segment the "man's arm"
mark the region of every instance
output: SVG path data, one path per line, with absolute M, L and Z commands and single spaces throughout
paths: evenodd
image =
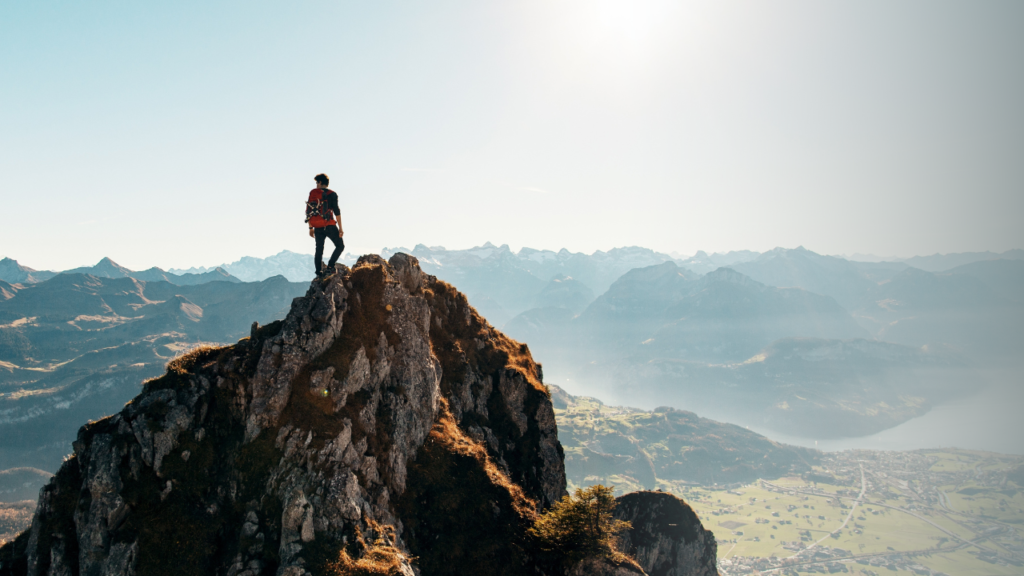
M 338 202 L 338 197 L 337 192 L 329 196 L 329 207 L 334 213 L 337 225 L 339 231 L 339 235 L 343 235 L 343 231 L 341 221 L 340 210 Z

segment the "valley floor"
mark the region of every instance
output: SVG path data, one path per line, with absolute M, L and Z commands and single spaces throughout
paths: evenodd
M 718 539 L 720 570 L 724 576 L 755 574 L 853 573 L 874 576 L 883 574 L 952 575 L 1018 575 L 1024 573 L 1024 493 L 1009 477 L 1022 474 L 1024 458 L 989 453 L 954 450 L 931 450 L 910 452 L 847 451 L 828 455 L 812 474 L 736 486 L 706 488 L 661 481 L 662 489 L 680 494 L 691 504 Z

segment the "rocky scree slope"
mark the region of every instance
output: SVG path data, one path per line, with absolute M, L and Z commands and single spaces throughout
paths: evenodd
M 396 571 L 412 575 L 411 555 L 422 574 L 546 574 L 545 560 L 531 554 L 526 531 L 538 512 L 565 494 L 565 477 L 551 401 L 527 349 L 488 326 L 453 287 L 422 273 L 415 258 L 396 253 L 389 262 L 366 255 L 350 270 L 344 267 L 327 281 L 313 283 L 304 297 L 295 299 L 286 320 L 252 329 L 251 336 L 230 347 L 200 349 L 169 364 L 166 375 L 147 382 L 142 393 L 117 414 L 83 426 L 74 445 L 75 452 L 43 490 L 30 529 L 0 550 L 0 574 L 80 574 L 84 575 L 223 574 L 231 576 L 327 574 L 343 552 L 353 560 L 391 551 Z

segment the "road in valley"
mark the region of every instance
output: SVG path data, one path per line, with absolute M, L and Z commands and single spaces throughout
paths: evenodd
M 861 503 L 866 491 L 866 480 L 863 465 L 859 464 L 861 476 L 861 490 L 843 523 L 837 528 L 811 544 L 807 547 L 791 556 L 790 558 L 795 558 L 812 549 L 822 542 L 829 538 L 834 534 L 845 528 L 852 518 L 857 506 Z M 802 491 L 795 490 L 797 493 Z M 769 482 L 764 483 L 771 485 Z

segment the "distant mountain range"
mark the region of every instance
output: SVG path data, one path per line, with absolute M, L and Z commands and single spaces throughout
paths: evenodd
M 732 251 L 725 253 L 714 253 L 709 255 L 703 251 L 699 251 L 693 256 L 688 258 L 674 255 L 677 263 L 681 266 L 689 270 L 698 274 L 704 274 L 715 270 L 722 267 L 727 267 L 756 259 L 761 254 L 755 251 L 743 250 L 741 251 Z
M 220 267 L 200 273 L 191 273 L 177 274 L 154 267 L 140 272 L 132 271 L 119 265 L 109 258 L 104 258 L 94 266 L 77 268 L 58 273 L 47 271 L 37 271 L 19 264 L 16 260 L 5 258 L 0 261 L 0 280 L 7 284 L 33 284 L 48 280 L 59 274 L 86 274 L 101 278 L 132 278 L 148 282 L 163 281 L 179 286 L 196 285 L 214 281 L 241 282 L 239 278 L 233 276 Z
M 950 270 L 956 267 L 976 262 L 1001 259 L 1010 260 L 1024 260 L 1024 249 L 1013 249 L 1002 253 L 987 252 L 968 252 L 964 253 L 936 254 L 925 256 L 916 256 L 908 258 L 885 258 L 872 255 L 854 254 L 846 259 L 853 261 L 881 263 L 885 262 L 892 263 L 902 263 L 923 270 L 933 272 L 940 272 Z
M 282 276 L 291 282 L 308 282 L 314 278 L 313 254 L 300 254 L 285 250 L 277 254 L 266 258 L 258 258 L 246 256 L 235 262 L 211 268 L 201 267 L 195 267 L 187 269 L 171 269 L 170 272 L 183 275 L 192 274 L 205 274 L 222 269 L 243 281 L 250 282 L 260 281 L 273 276 Z M 340 262 L 352 265 L 356 261 L 352 254 L 348 253 L 343 255 Z
M 894 426 L 966 391 L 984 387 L 989 369 L 1015 365 L 1024 354 L 1024 259 L 980 260 L 936 274 L 895 262 L 853 262 L 800 248 L 739 255 L 733 264 L 699 276 L 675 260 L 629 271 L 581 311 L 554 302 L 526 310 L 504 324 L 506 333 L 529 344 L 551 380 L 613 402 L 649 408 L 664 403 L 724 420 L 748 422 L 789 434 L 819 438 L 867 435 Z
M 463 250 L 448 250 L 443 247 L 417 246 L 411 250 L 404 248 L 383 248 L 382 255 L 404 252 L 415 255 L 428 265 L 433 265 L 435 276 L 441 268 L 462 269 L 478 267 L 485 261 L 497 255 L 511 254 L 519 266 L 545 282 L 560 274 L 581 281 L 598 295 L 623 273 L 631 269 L 673 260 L 680 266 L 698 274 L 705 274 L 721 267 L 733 267 L 759 259 L 763 253 L 745 250 L 709 254 L 699 250 L 694 256 L 686 257 L 677 253 L 666 254 L 639 247 L 625 247 L 589 254 L 524 248 L 513 254 L 506 244 L 498 248 L 489 242 L 481 246 Z M 234 262 L 212 267 L 172 268 L 165 272 L 157 267 L 131 275 L 143 280 L 159 279 L 152 276 L 148 278 L 134 275 L 160 273 L 177 276 L 206 274 L 220 269 L 243 281 L 260 281 L 280 274 L 294 283 L 312 280 L 312 255 L 285 250 L 275 255 L 264 258 L 246 256 Z M 1024 260 L 1024 250 L 1016 249 L 1001 253 L 983 252 L 940 254 L 899 259 L 857 254 L 848 258 L 831 257 L 860 265 L 862 269 L 870 269 L 866 264 L 878 264 L 898 271 L 908 266 L 931 272 L 939 272 L 975 262 L 995 260 Z M 48 279 L 59 272 L 33 270 L 7 257 L 0 261 L 0 280 L 10 283 L 32 283 Z M 111 262 L 106 258 L 94 267 L 94 275 L 103 276 L 102 269 L 109 269 Z M 355 263 L 356 254 L 345 253 L 340 261 L 347 264 Z M 777 248 L 764 254 L 777 254 L 787 249 Z M 800 246 L 792 251 L 807 251 Z M 78 268 L 73 271 L 84 271 L 90 268 Z
M 856 338 L 868 335 L 834 299 L 797 288 L 778 288 L 762 284 L 728 268 L 722 268 L 700 277 L 687 274 L 671 261 L 660 265 L 633 270 L 627 273 L 574 320 L 587 338 L 587 345 L 595 358 L 622 357 L 642 354 L 712 362 L 736 362 L 746 360 L 773 341 L 783 337 Z
M 418 245 L 410 251 L 420 259 L 423 270 L 457 286 L 492 324 L 528 344 L 551 381 L 617 403 L 641 407 L 670 405 L 728 421 L 756 423 L 780 431 L 823 438 L 867 434 L 899 424 L 952 397 L 967 382 L 984 385 L 983 368 L 1024 358 L 1024 264 L 1019 251 L 928 257 L 932 267 L 957 264 L 940 272 L 929 272 L 901 262 L 861 262 L 817 254 L 803 248 L 677 257 L 634 246 L 589 254 L 507 247 L 488 243 L 465 251 Z M 82 410 L 81 415 L 106 413 L 180 350 L 201 341 L 230 341 L 245 335 L 252 320 L 266 322 L 281 316 L 292 298 L 302 293 L 311 274 L 313 257 L 286 251 L 269 258 L 247 258 L 215 268 L 131 271 L 106 258 L 94 266 L 56 273 L 34 270 L 9 259 L 0 260 L 0 425 L 41 451 L 38 455 L 0 453 L 0 467 L 31 466 L 45 469 L 64 450 L 58 418 L 67 409 Z
M 27 283 L 34 283 L 43 281 L 53 277 L 57 273 L 46 271 L 40 271 L 21 265 L 15 260 L 5 257 L 0 262 L 0 280 L 10 284 Z
M 0 469 L 24 465 L 53 471 L 68 451 L 68 444 L 80 423 L 112 413 L 136 394 L 144 380 L 162 373 L 167 360 L 202 342 L 233 342 L 248 334 L 253 321 L 267 323 L 285 316 L 293 298 L 302 295 L 309 285 L 292 283 L 279 276 L 255 283 L 243 283 L 237 280 L 178 286 L 164 280 L 144 281 L 130 276 L 112 277 L 66 272 L 36 284 L 19 285 L 11 296 L 0 301 L 0 438 Z M 112 276 L 125 270 L 106 260 L 95 271 Z M 201 275 L 208 278 L 223 277 L 217 272 Z
M 413 248 L 385 248 L 380 252 L 385 258 L 396 252 L 410 253 L 419 259 L 424 270 L 460 288 L 478 310 L 499 327 L 521 313 L 554 304 L 537 298 L 558 289 L 564 291 L 569 285 L 550 285 L 554 279 L 570 279 L 590 291 L 577 290 L 571 307 L 576 313 L 607 290 L 617 279 L 630 270 L 672 261 L 690 274 L 703 275 L 723 267 L 729 267 L 765 285 L 783 288 L 797 287 L 834 298 L 845 308 L 852 310 L 865 304 L 862 297 L 869 288 L 916 264 L 925 271 L 947 271 L 964 264 L 996 260 L 1024 260 L 1024 250 L 1011 250 L 1001 254 L 989 252 L 938 255 L 883 262 L 869 262 L 820 255 L 800 247 L 793 249 L 778 248 L 764 253 L 747 250 L 708 254 L 700 250 L 693 257 L 680 257 L 640 247 L 626 247 L 586 254 L 565 250 L 541 250 L 525 247 L 514 253 L 507 245 L 496 246 L 489 242 L 471 249 L 451 250 L 438 246 L 417 245 Z M 219 267 L 243 281 L 258 281 L 274 275 L 282 275 L 295 283 L 312 279 L 312 255 L 284 251 L 264 259 L 248 257 Z M 199 267 L 186 269 L 170 269 L 175 274 L 202 274 L 216 269 Z M 341 260 L 346 263 L 354 262 L 354 255 L 346 254 Z
M 417 246 L 411 250 L 405 248 L 383 249 L 382 256 L 387 257 L 396 252 L 410 253 L 419 259 L 423 270 L 458 287 L 476 308 L 496 326 L 500 326 L 513 317 L 538 305 L 552 305 L 550 298 L 573 287 L 572 307 L 581 310 L 597 295 L 602 293 L 623 274 L 632 269 L 654 265 L 673 260 L 671 256 L 640 247 L 628 247 L 596 252 L 589 255 L 565 250 L 555 251 L 524 248 L 514 254 L 507 245 L 496 246 L 488 242 L 481 246 L 466 250 L 448 250 L 442 247 Z
M 755 259 L 733 265 L 732 269 L 767 285 L 781 287 L 793 287 L 835 298 L 866 331 L 865 335 L 882 340 L 911 346 L 944 345 L 988 359 L 1011 356 L 1024 345 L 1024 259 L 979 260 L 940 272 L 928 272 L 900 263 L 872 263 L 854 262 L 797 248 L 792 250 L 776 249 L 762 254 Z M 1024 251 L 1009 251 L 1011 256 Z
M 901 264 L 880 265 L 876 264 L 866 265 L 831 256 L 822 256 L 798 246 L 795 250 L 778 248 L 764 253 L 754 259 L 730 265 L 732 269 L 764 284 L 780 287 L 795 287 L 831 297 L 845 307 L 862 303 L 865 293 L 878 283 L 879 268 L 886 271 L 882 275 L 897 273 L 907 267 Z M 871 270 L 876 276 L 871 276 L 866 270 Z
M 480 246 L 463 250 L 451 250 L 438 246 L 417 245 L 413 248 L 384 248 L 380 254 L 386 258 L 397 252 L 405 252 L 417 257 L 425 271 L 456 286 L 468 296 L 475 307 L 498 327 L 522 311 L 554 304 L 560 307 L 564 304 L 575 311 L 580 311 L 624 273 L 632 269 L 672 261 L 672 256 L 641 247 L 624 247 L 590 254 L 523 248 L 515 253 L 506 245 L 496 246 L 488 242 Z M 245 257 L 235 262 L 218 266 L 243 281 L 257 281 L 275 275 L 283 275 L 291 281 L 308 281 L 313 278 L 312 255 L 284 251 L 268 258 Z M 701 274 L 711 271 L 721 266 L 757 257 L 757 252 L 742 251 L 709 255 L 701 251 L 692 258 L 680 260 L 680 265 Z M 214 268 L 195 267 L 186 269 L 170 269 L 174 274 L 199 274 L 211 272 Z M 340 260 L 344 263 L 355 262 L 352 254 L 347 254 Z
M 908 268 L 886 283 L 862 283 L 866 293 L 878 289 L 884 311 L 897 308 L 902 301 L 918 316 L 882 326 L 867 317 L 856 318 L 831 297 L 800 288 L 781 288 L 765 285 L 726 267 L 699 277 L 671 262 L 629 271 L 578 315 L 564 308 L 548 307 L 528 310 L 505 324 L 508 335 L 529 343 L 535 357 L 543 362 L 550 382 L 566 383 L 612 402 L 648 408 L 662 404 L 686 408 L 721 420 L 753 423 L 790 434 L 825 438 L 866 435 L 897 425 L 954 396 L 969 381 L 978 379 L 971 368 L 976 347 L 963 344 L 962 331 L 982 343 L 980 331 L 987 328 L 1006 354 L 1022 348 L 1019 325 L 1015 339 L 1005 333 L 1015 325 L 1011 319 L 1000 325 L 991 316 L 949 314 L 957 300 L 940 300 L 930 316 L 919 302 L 932 302 L 937 296 L 928 286 L 911 286 L 902 294 L 903 277 L 932 276 L 937 285 L 975 283 L 983 295 L 992 291 L 966 274 L 937 275 Z M 785 254 L 767 261 L 781 264 L 772 271 L 777 279 L 793 269 Z M 895 343 L 872 340 L 905 325 Z M 814 253 L 797 253 L 797 262 L 815 262 Z M 1014 266 L 1018 262 L 996 261 L 990 267 Z M 833 273 L 834 263 L 826 260 L 823 275 Z

